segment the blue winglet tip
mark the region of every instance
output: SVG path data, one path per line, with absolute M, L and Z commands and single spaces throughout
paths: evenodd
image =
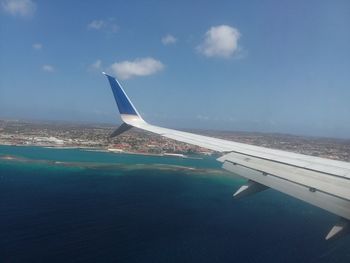
M 122 88 L 118 81 L 113 77 L 109 75 L 104 72 L 101 72 L 108 78 L 114 97 L 116 102 L 119 110 L 120 114 L 137 115 L 138 116 L 137 110 L 134 107 Z

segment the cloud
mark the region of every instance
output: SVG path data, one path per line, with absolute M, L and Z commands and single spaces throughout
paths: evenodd
M 173 35 L 169 34 L 165 35 L 167 36 L 162 37 L 161 41 L 164 45 L 168 45 L 175 44 L 177 41 L 177 37 L 176 39 Z
M 213 57 L 230 58 L 235 53 L 239 51 L 238 41 L 241 35 L 239 31 L 235 28 L 227 25 L 221 25 L 219 26 L 211 27 L 205 34 L 203 42 L 197 47 L 197 51 L 198 51 L 208 57 Z
M 47 65 L 43 65 L 42 68 L 42 70 L 46 72 L 50 72 L 50 73 L 55 71 L 55 68 L 51 65 L 45 64 Z
M 108 18 L 110 19 L 102 20 L 104 19 L 98 20 L 94 20 L 89 23 L 87 27 L 90 30 L 104 30 L 108 32 L 116 33 L 119 29 L 119 26 L 114 22 L 114 18 Z
M 89 70 L 92 71 L 102 71 L 102 61 L 99 59 L 96 60 L 96 61 L 89 66 Z
M 98 30 L 102 28 L 104 25 L 105 27 L 105 22 L 102 20 L 94 20 L 88 24 L 88 28 L 90 29 L 94 29 Z
M 139 76 L 146 76 L 154 74 L 162 70 L 163 70 L 164 66 L 160 61 L 150 57 L 146 57 L 148 58 L 144 58 L 136 59 L 132 61 L 127 61 L 117 62 L 111 65 L 110 67 L 110 71 L 111 71 L 121 79 L 128 79 Z
M 16 16 L 29 17 L 33 15 L 35 13 L 36 9 L 36 4 L 31 0 L 5 0 L 1 3 L 3 10 L 4 10 L 11 15 Z
M 41 43 L 35 43 L 32 45 L 33 49 L 37 50 L 41 50 L 43 46 Z

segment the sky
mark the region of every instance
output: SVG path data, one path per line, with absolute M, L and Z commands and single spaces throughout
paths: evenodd
M 0 0 L 0 119 L 53 120 L 76 122 L 121 123 L 108 81 L 100 72 L 105 71 L 118 78 L 141 115 L 150 123 L 174 128 L 203 129 L 284 133 L 303 135 L 350 138 L 350 2 L 345 0 L 329 1 L 175 1 L 91 1 Z

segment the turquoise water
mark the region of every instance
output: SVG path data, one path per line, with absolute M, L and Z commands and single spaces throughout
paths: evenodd
M 92 152 L 73 149 L 48 149 L 37 147 L 22 147 L 0 146 L 0 262 L 350 262 L 349 237 L 331 242 L 324 241 L 324 236 L 336 220 L 335 216 L 272 190 L 238 201 L 233 200 L 231 196 L 241 183 L 220 169 L 220 164 L 210 157 L 202 160 Z
M 212 158 L 205 158 L 204 161 L 199 161 L 195 158 L 180 158 L 156 156 L 150 156 L 130 154 L 121 154 L 105 152 L 94 151 L 74 149 L 59 149 L 55 148 L 33 147 L 0 146 L 0 155 L 10 155 L 37 160 L 48 160 L 57 161 L 94 163 L 111 164 L 121 163 L 122 164 L 163 164 L 178 165 L 202 168 L 219 168 L 221 165 Z

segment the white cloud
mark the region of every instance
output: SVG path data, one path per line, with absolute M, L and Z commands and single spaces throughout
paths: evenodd
M 164 66 L 160 61 L 150 57 L 146 58 L 136 59 L 132 61 L 127 61 L 117 62 L 113 64 L 110 66 L 110 70 L 121 79 L 127 79 L 138 76 L 145 76 L 154 74 L 160 71 L 164 68 Z
M 37 50 L 41 50 L 43 46 L 41 43 L 35 43 L 32 45 L 33 49 Z
M 172 35 L 170 34 L 165 35 L 167 36 L 162 37 L 162 39 L 161 40 L 164 45 L 176 44 L 175 43 L 177 42 L 177 38 L 176 38 Z
M 102 20 L 94 20 L 88 24 L 88 28 L 90 29 L 94 29 L 98 30 L 102 28 L 104 25 L 105 27 L 105 22 Z
M 114 18 L 108 18 L 110 19 L 102 20 L 104 19 L 98 20 L 94 20 L 89 23 L 87 27 L 88 29 L 93 30 L 104 30 L 109 32 L 116 33 L 117 32 L 119 28 L 117 24 L 114 22 Z
M 47 65 L 43 65 L 42 67 L 42 70 L 46 72 L 54 72 L 55 70 L 55 68 L 51 65 L 45 64 Z
M 219 25 L 221 26 L 211 27 L 205 34 L 204 41 L 197 48 L 198 51 L 208 57 L 214 57 L 229 58 L 235 53 L 239 51 L 238 41 L 240 37 L 240 32 L 236 28 L 226 25 Z
M 97 60 L 89 66 L 89 70 L 94 71 L 102 71 L 102 61 L 99 59 Z
M 1 4 L 3 9 L 8 13 L 12 15 L 17 16 L 16 15 L 24 17 L 29 17 L 33 15 L 35 13 L 36 9 L 36 4 L 31 0 L 3 0 Z

